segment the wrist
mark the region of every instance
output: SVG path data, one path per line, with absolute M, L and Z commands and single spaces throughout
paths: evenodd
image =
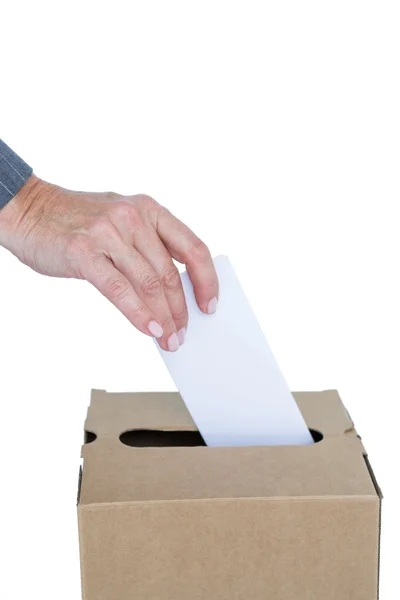
M 9 248 L 11 241 L 23 227 L 24 223 L 29 219 L 29 215 L 42 200 L 43 196 L 49 193 L 50 184 L 41 180 L 36 175 L 32 174 L 15 196 L 8 203 L 5 207 L 0 210 L 0 245 Z

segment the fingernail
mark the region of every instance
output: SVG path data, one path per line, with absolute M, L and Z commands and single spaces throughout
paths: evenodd
M 174 352 L 178 350 L 180 344 L 179 343 L 179 339 L 177 333 L 173 333 L 168 339 L 167 343 L 169 351 Z
M 217 306 L 218 301 L 216 297 L 214 297 L 209 301 L 207 309 L 208 314 L 213 314 L 216 312 Z
M 185 340 L 185 336 L 186 330 L 185 328 L 181 328 L 177 333 L 178 338 L 180 345 L 183 345 Z
M 154 320 L 152 320 L 148 325 L 148 329 L 152 335 L 156 338 L 160 338 L 163 334 L 163 330 L 161 326 Z

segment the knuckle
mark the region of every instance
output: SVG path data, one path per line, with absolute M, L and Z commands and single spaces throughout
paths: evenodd
M 168 290 L 174 291 L 180 288 L 181 281 L 179 271 L 175 266 L 171 266 L 164 272 L 161 278 L 162 284 L 165 289 Z
M 157 214 L 160 208 L 160 206 L 155 199 L 150 196 L 144 194 L 140 194 L 134 197 L 135 203 L 141 213 L 148 218 L 152 215 Z
M 125 279 L 121 278 L 117 278 L 109 281 L 106 284 L 106 292 L 108 296 L 115 300 L 122 300 L 128 296 L 129 292 L 129 287 Z
M 209 259 L 210 255 L 209 250 L 205 243 L 201 240 L 197 240 L 193 245 L 191 249 L 190 254 L 191 258 L 196 262 L 201 262 L 199 263 L 205 262 Z
M 180 322 L 178 323 L 185 322 L 188 320 L 188 311 L 185 309 L 181 311 L 176 311 L 172 313 L 172 317 L 175 322 Z
M 140 212 L 137 206 L 126 201 L 121 201 L 116 203 L 112 206 L 111 211 L 113 217 L 119 221 L 127 222 L 131 226 L 141 224 L 141 217 Z
M 108 216 L 106 217 L 100 217 L 96 218 L 90 226 L 89 229 L 90 234 L 94 237 L 109 237 L 115 233 L 115 229 Z
M 152 206 L 155 204 L 157 204 L 155 200 L 150 196 L 145 194 L 138 194 L 136 197 L 138 202 L 143 205 L 146 206 Z
M 141 285 L 141 288 L 144 295 L 149 297 L 156 298 L 160 296 L 162 291 L 162 284 L 161 279 L 157 276 L 150 276 L 145 278 Z

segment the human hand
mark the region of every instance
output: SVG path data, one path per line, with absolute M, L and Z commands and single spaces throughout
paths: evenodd
M 0 212 L 0 244 L 7 248 L 23 262 L 39 273 L 51 276 L 84 279 L 90 282 L 122 312 L 136 328 L 148 335 L 156 337 L 164 350 L 176 351 L 183 342 L 188 320 L 187 308 L 179 274 L 172 258 L 186 265 L 192 283 L 199 308 L 205 313 L 210 314 L 216 311 L 218 292 L 218 280 L 208 248 L 193 232 L 153 199 L 145 195 L 123 196 L 112 193 L 95 193 L 73 192 L 48 183 L 32 175 L 16 196 Z

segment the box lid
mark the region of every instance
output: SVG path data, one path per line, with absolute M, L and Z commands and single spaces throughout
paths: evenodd
M 323 440 L 308 446 L 223 447 L 212 448 L 201 445 L 160 447 L 160 432 L 189 432 L 182 435 L 191 437 L 190 444 L 202 443 L 196 427 L 178 393 L 110 393 L 94 390 L 85 426 L 86 442 L 81 450 L 84 463 L 79 502 L 81 506 L 107 503 L 192 500 L 197 499 L 258 498 L 362 497 L 377 497 L 380 493 L 367 460 L 365 451 L 353 423 L 336 391 L 312 392 L 301 392 L 294 395 L 309 428 L 322 434 Z M 142 447 L 133 447 L 125 443 L 137 444 Z

